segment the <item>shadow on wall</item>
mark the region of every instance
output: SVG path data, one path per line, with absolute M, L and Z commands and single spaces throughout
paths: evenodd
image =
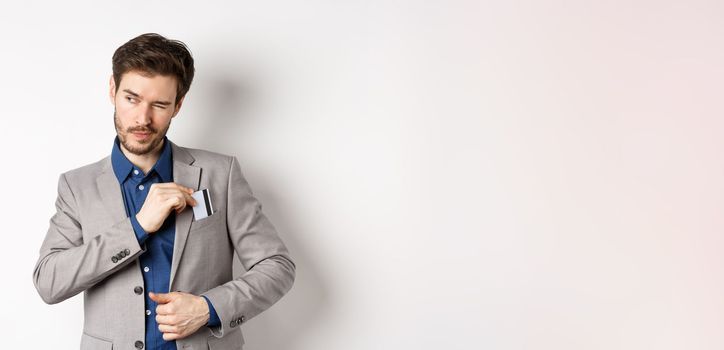
M 229 75 L 215 78 L 195 92 L 199 99 L 198 103 L 202 106 L 199 121 L 198 128 L 194 134 L 198 139 L 200 145 L 205 145 L 206 149 L 219 150 L 223 153 L 238 155 L 235 151 L 238 147 L 237 140 L 242 138 L 247 126 L 242 124 L 251 123 L 250 116 L 255 115 L 252 107 L 259 104 L 254 97 L 254 91 L 247 81 Z
M 296 280 L 291 290 L 280 302 L 250 321 L 243 329 L 247 345 L 251 348 L 284 350 L 291 349 L 317 324 L 314 320 L 320 320 L 329 303 L 328 292 L 314 263 L 305 248 L 304 237 L 308 237 L 299 220 L 294 219 L 294 209 L 284 205 L 270 189 L 276 186 L 272 183 L 250 183 L 255 196 L 264 193 L 264 198 L 260 199 L 265 213 L 275 212 L 274 219 L 270 218 L 288 249 L 296 266 Z M 255 131 L 249 125 L 254 123 L 254 118 L 265 115 L 259 92 L 263 89 L 254 89 L 263 80 L 257 79 L 231 78 L 229 73 L 238 71 L 235 67 L 214 66 L 220 78 L 211 80 L 197 96 L 202 99 L 197 102 L 203 107 L 204 114 L 195 144 L 239 157 L 240 138 Z M 241 276 L 245 271 L 235 253 L 234 266 L 234 278 Z M 258 177 L 265 180 L 275 177 L 262 175 Z M 284 310 L 277 310 L 280 304 L 284 305 Z M 224 68 L 228 68 L 226 75 Z
M 311 258 L 306 254 L 305 245 L 302 241 L 305 236 L 304 231 L 289 214 L 292 210 L 284 210 L 280 206 L 271 204 L 279 204 L 274 195 L 270 196 L 265 191 L 265 201 L 270 204 L 263 207 L 281 215 L 275 215 L 274 224 L 288 249 L 296 266 L 296 280 L 290 292 L 278 303 L 283 305 L 283 310 L 272 310 L 279 306 L 274 305 L 268 310 L 250 321 L 243 329 L 249 349 L 264 349 L 287 350 L 298 348 L 301 339 L 320 323 L 329 306 L 329 293 Z M 237 256 L 234 263 L 234 278 L 239 276 L 245 272 Z

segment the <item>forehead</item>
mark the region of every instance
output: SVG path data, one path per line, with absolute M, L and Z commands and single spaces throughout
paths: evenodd
M 123 91 L 127 89 L 139 95 L 145 99 L 154 100 L 162 100 L 174 101 L 177 90 L 177 80 L 174 76 L 160 75 L 155 75 L 143 72 L 135 71 L 130 71 L 123 74 L 118 88 L 119 92 Z

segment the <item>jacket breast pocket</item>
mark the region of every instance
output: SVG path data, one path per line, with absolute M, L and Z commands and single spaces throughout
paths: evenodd
M 212 215 L 199 220 L 192 221 L 190 228 L 191 231 L 196 231 L 203 230 L 207 228 L 215 225 L 219 225 L 224 222 L 222 213 L 217 210 L 212 213 Z
M 80 350 L 113 350 L 113 342 L 106 340 L 93 336 L 89 335 L 84 332 L 82 336 L 81 341 Z

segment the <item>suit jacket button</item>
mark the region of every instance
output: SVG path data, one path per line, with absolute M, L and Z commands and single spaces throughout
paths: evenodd
M 117 263 L 118 259 L 116 256 L 113 256 L 111 259 L 113 263 Z
M 240 318 L 238 323 L 243 323 L 245 320 L 245 316 L 242 315 L 241 318 Z
M 124 253 L 126 256 L 130 255 L 130 251 L 129 249 L 125 249 L 124 252 Z
M 234 320 L 233 319 L 230 323 L 230 327 L 232 327 L 232 328 L 236 326 L 236 321 Z
M 141 295 L 143 292 L 143 288 L 141 286 L 137 286 L 134 288 L 134 292 L 138 295 Z
M 140 341 L 136 341 L 134 345 L 135 345 L 135 348 L 139 349 L 143 349 L 144 345 L 144 343 L 143 342 L 139 340 Z

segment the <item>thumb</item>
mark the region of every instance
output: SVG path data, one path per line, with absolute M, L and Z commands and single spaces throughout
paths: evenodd
M 153 301 L 157 303 L 164 304 L 172 301 L 172 297 L 170 293 L 157 293 L 149 292 L 149 296 Z

